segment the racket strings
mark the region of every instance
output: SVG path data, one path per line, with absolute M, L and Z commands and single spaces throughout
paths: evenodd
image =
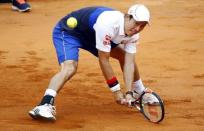
M 164 111 L 163 104 L 161 100 L 158 95 L 157 95 L 154 93 L 146 93 L 142 96 L 141 101 L 141 105 L 140 103 L 142 113 L 143 113 L 146 118 L 151 121 L 156 123 L 162 120 L 164 116 Z

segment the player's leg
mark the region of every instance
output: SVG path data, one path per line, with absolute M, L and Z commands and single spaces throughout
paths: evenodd
M 125 60 L 125 52 L 123 48 L 119 45 L 111 49 L 110 56 L 115 59 L 119 61 L 118 62 L 120 63 L 121 70 L 123 71 L 123 68 Z
M 61 70 L 53 76 L 49 84 L 48 88 L 47 88 L 41 101 L 34 109 L 29 112 L 30 115 L 34 118 L 42 118 L 50 120 L 56 120 L 56 110 L 54 106 L 54 100 L 56 96 L 59 91 L 68 80 L 76 73 L 77 67 L 77 61 L 71 60 L 67 60 L 62 63 L 61 64 Z
M 132 91 L 136 91 L 136 93 L 138 93 L 139 96 L 145 89 L 145 88 L 140 77 L 138 67 L 136 61 L 134 61 L 134 79 L 132 87 Z M 120 64 L 121 70 L 123 71 L 124 64 L 125 60 L 125 51 L 123 47 L 123 46 L 120 45 L 116 47 L 111 50 L 111 57 L 112 57 L 118 60 Z M 128 97 L 133 94 L 131 93 L 132 94 L 128 94 L 127 97 Z
M 120 91 L 122 90 L 117 91 L 113 92 L 114 97 L 116 102 L 120 104 L 123 104 L 125 100 L 124 98 L 124 94 Z M 98 57 L 98 51 L 95 47 L 93 48 L 88 47 L 88 48 L 85 46 L 82 48 L 88 51 L 95 56 Z M 117 53 L 113 53 L 112 55 L 117 56 Z M 122 62 L 123 64 L 122 59 L 118 62 L 121 62 L 122 65 Z M 83 45 L 89 45 L 87 44 L 89 43 L 85 44 Z M 113 45 L 114 47 L 118 45 Z M 118 56 L 117 58 L 119 58 Z
M 67 81 L 76 73 L 77 67 L 78 62 L 75 60 L 67 60 L 65 61 L 60 64 L 61 66 L 61 70 L 56 73 L 51 79 L 48 87 L 46 91 L 45 92 L 44 96 L 39 105 L 49 104 L 54 105 L 54 99 L 57 94 Z
M 119 61 L 122 72 L 123 70 L 125 59 L 125 49 L 124 51 L 123 46 L 119 45 L 118 46 L 114 48 L 111 50 L 111 54 L 110 54 L 112 58 L 117 59 Z M 135 60 L 134 62 L 134 67 L 135 65 L 134 74 L 134 81 L 136 81 L 140 79 L 139 71 Z
M 61 88 L 62 88 L 66 81 L 67 81 L 76 73 L 78 62 L 74 60 L 68 60 L 64 61 L 64 62 L 59 65 L 61 65 L 61 69 L 58 73 L 53 76 L 49 84 L 48 89 L 51 89 L 57 91 L 55 92 L 59 92 Z
M 39 105 L 29 112 L 29 115 L 34 118 L 44 118 L 50 120 L 54 120 L 56 119 L 55 116 L 56 115 L 54 105 L 54 99 L 59 91 L 68 80 L 76 73 L 78 61 L 78 54 L 80 46 L 81 46 L 79 41 L 76 38 L 69 35 L 65 32 L 58 30 L 58 28 L 56 27 L 53 34 L 53 39 L 56 50 L 56 51 L 58 58 L 58 62 L 60 63 L 61 69 L 60 71 L 53 76 L 46 91 L 45 92 L 44 96 L 41 101 Z

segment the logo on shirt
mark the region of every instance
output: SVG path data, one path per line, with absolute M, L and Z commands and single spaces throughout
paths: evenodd
M 111 41 L 111 36 L 107 35 L 106 35 L 103 41 L 103 44 L 106 45 L 110 45 Z

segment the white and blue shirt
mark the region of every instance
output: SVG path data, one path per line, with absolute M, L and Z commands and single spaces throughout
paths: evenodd
M 136 51 L 136 42 L 137 42 L 139 38 L 139 34 L 134 35 L 131 37 L 126 36 L 124 30 L 124 14 L 119 11 L 104 11 L 104 12 L 100 14 L 95 24 L 94 23 L 94 27 L 96 34 L 96 48 L 102 51 L 106 52 L 110 52 L 111 50 L 111 46 L 106 41 L 106 39 L 109 39 L 116 44 L 124 44 L 124 48 L 126 52 L 131 53 L 135 53 Z
M 116 47 L 118 44 L 122 44 L 124 48 L 125 51 L 129 53 L 135 53 L 136 51 L 136 42 L 137 42 L 139 38 L 139 34 L 134 35 L 131 37 L 126 36 L 124 32 L 124 14 L 119 11 L 117 11 L 113 9 L 105 7 L 88 7 L 70 13 L 59 21 L 59 24 L 62 30 L 66 31 L 68 34 L 78 38 L 83 46 L 82 48 L 86 49 L 92 53 L 97 56 L 98 54 L 98 50 L 100 50 L 106 52 L 110 52 L 112 48 Z M 74 17 L 77 19 L 78 23 L 76 28 L 72 29 L 67 26 L 66 21 L 69 17 Z

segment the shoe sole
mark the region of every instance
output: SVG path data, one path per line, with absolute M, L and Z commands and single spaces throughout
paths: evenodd
M 29 117 L 30 116 L 34 119 L 36 119 L 46 121 L 52 121 L 52 122 L 56 121 L 56 118 L 54 117 L 46 117 L 42 116 L 39 114 L 35 114 L 35 113 L 30 111 L 29 113 Z
M 17 7 L 12 5 L 12 9 L 16 11 L 23 12 L 28 12 L 32 9 L 30 8 L 29 7 L 23 10 L 22 10 Z

